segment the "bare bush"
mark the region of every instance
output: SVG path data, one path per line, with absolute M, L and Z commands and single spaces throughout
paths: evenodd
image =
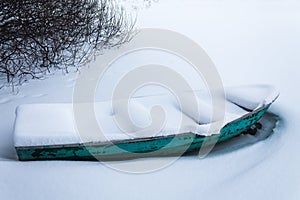
M 129 39 L 130 33 L 133 27 L 133 23 L 125 15 L 124 11 L 115 3 L 110 0 L 5 0 L 1 0 L 0 7 L 0 78 L 5 78 L 8 84 L 15 85 L 32 78 L 38 78 L 42 77 L 53 69 L 62 69 L 67 72 L 72 67 L 78 68 L 89 59 L 92 54 L 105 48 L 109 48 L 123 43 Z

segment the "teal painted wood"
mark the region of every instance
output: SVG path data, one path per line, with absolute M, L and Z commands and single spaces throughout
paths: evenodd
M 16 147 L 19 160 L 23 161 L 32 160 L 115 160 L 132 159 L 142 157 L 169 156 L 176 155 L 181 155 L 184 153 L 192 151 L 199 150 L 205 139 L 205 137 L 191 133 L 180 134 L 167 136 L 161 136 L 149 138 L 143 138 L 137 139 L 108 142 L 84 144 L 57 145 L 47 146 L 23 147 Z M 269 107 L 269 105 L 260 109 L 250 113 L 224 126 L 221 130 L 219 135 L 211 136 L 214 137 L 219 137 L 217 142 L 222 142 L 231 138 L 250 128 L 250 126 L 254 124 L 259 120 Z

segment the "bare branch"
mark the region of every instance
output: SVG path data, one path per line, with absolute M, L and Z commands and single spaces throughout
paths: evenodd
M 21 83 L 29 79 L 42 77 L 53 69 L 61 69 L 68 73 L 70 68 L 78 69 L 83 63 L 87 62 L 92 55 L 105 49 L 120 45 L 129 40 L 133 29 L 134 25 L 130 18 L 126 17 L 125 11 L 112 0 L 51 0 L 47 1 L 41 0 L 1 0 L 0 6 L 0 79 L 6 78 L 9 85 L 13 85 Z

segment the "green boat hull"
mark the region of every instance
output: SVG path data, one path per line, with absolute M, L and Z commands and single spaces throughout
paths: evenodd
M 181 155 L 188 152 L 199 150 L 204 145 L 210 145 L 208 138 L 203 136 L 197 135 L 193 133 L 182 133 L 184 134 L 179 134 L 167 136 L 160 136 L 148 138 L 144 138 L 106 142 L 83 144 L 54 145 L 48 146 L 18 147 L 16 149 L 19 160 L 23 161 L 42 160 L 119 160 L 132 159 L 144 157 L 151 157 L 166 156 Z M 229 123 L 223 127 L 218 135 L 210 136 L 211 137 L 217 137 L 218 143 L 225 141 L 240 134 L 248 129 L 260 119 L 270 106 L 269 105 L 250 113 L 240 118 Z

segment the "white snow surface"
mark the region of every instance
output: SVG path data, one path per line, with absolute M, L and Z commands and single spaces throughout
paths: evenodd
M 22 162 L 17 160 L 13 140 L 13 131 L 16 107 L 23 104 L 58 103 L 71 103 L 76 74 L 72 73 L 65 75 L 59 72 L 43 80 L 32 81 L 20 87 L 18 94 L 12 94 L 11 88 L 1 88 L 0 93 L 0 199 L 7 199 L 118 199 L 239 199 L 243 200 L 264 199 L 279 200 L 283 199 L 298 200 L 300 196 L 300 166 L 299 147 L 300 135 L 298 130 L 300 108 L 298 105 L 300 101 L 299 88 L 300 60 L 299 54 L 300 48 L 300 2 L 295 0 L 247 0 L 243 1 L 231 0 L 160 0 L 147 10 L 142 10 L 139 14 L 138 23 L 139 27 L 153 27 L 170 29 L 186 35 L 194 40 L 202 46 L 214 62 L 225 86 L 260 84 L 270 84 L 275 86 L 281 93 L 277 101 L 271 106 L 270 111 L 279 116 L 279 121 L 272 135 L 263 140 L 233 149 L 228 146 L 219 151 L 214 151 L 202 160 L 195 155 L 184 156 L 169 166 L 151 173 L 141 174 L 128 174 L 114 170 L 99 162 L 50 161 Z M 116 70 L 111 70 L 105 79 L 106 86 L 101 92 L 102 96 L 96 101 L 108 100 L 113 83 L 130 65 L 133 60 L 137 62 L 145 57 L 155 59 L 151 51 L 146 56 L 136 55 L 116 63 Z M 119 161 L 114 164 L 132 163 L 137 165 L 141 162 L 165 160 L 169 158 L 150 158 L 131 161 Z M 163 56 L 163 62 L 185 68 L 185 64 L 170 57 Z M 248 135 L 238 138 L 242 140 L 255 139 L 255 136 Z M 193 77 L 188 70 L 183 70 L 183 75 Z
M 93 134 L 86 137 L 85 133 L 76 131 L 76 123 L 74 119 L 73 104 L 29 104 L 21 105 L 17 108 L 15 125 L 14 130 L 14 143 L 15 147 L 26 146 L 59 145 L 98 142 L 146 137 L 174 135 L 173 134 L 193 132 L 191 133 L 207 136 L 218 133 L 213 130 L 208 130 L 212 122 L 212 106 L 208 100 L 203 98 L 203 92 L 187 92 L 181 96 L 189 98 L 195 93 L 196 105 L 184 99 L 180 105 L 172 99 L 170 95 L 156 95 L 132 98 L 130 101 L 122 100 L 116 100 L 113 106 L 111 101 L 96 102 L 95 108 L 94 112 L 103 135 L 97 134 L 97 130 L 93 131 Z M 248 113 L 247 111 L 241 108 L 242 107 L 248 110 L 254 110 L 270 104 L 277 98 L 279 94 L 273 86 L 263 85 L 256 86 L 247 86 L 233 87 L 227 90 L 226 89 L 227 99 L 225 106 L 223 124 L 224 125 Z M 152 105 L 158 105 L 162 107 L 166 116 L 163 123 L 155 123 L 151 126 L 152 122 L 152 118 L 158 119 L 161 113 L 151 116 L 150 111 Z M 116 119 L 122 120 L 120 128 L 117 124 Z M 127 118 L 125 114 L 129 114 L 130 119 L 123 121 Z M 90 127 L 86 132 L 91 132 Z M 124 106 L 128 103 L 128 108 Z M 198 108 L 199 112 L 194 112 Z M 223 112 L 221 110 L 216 112 Z

